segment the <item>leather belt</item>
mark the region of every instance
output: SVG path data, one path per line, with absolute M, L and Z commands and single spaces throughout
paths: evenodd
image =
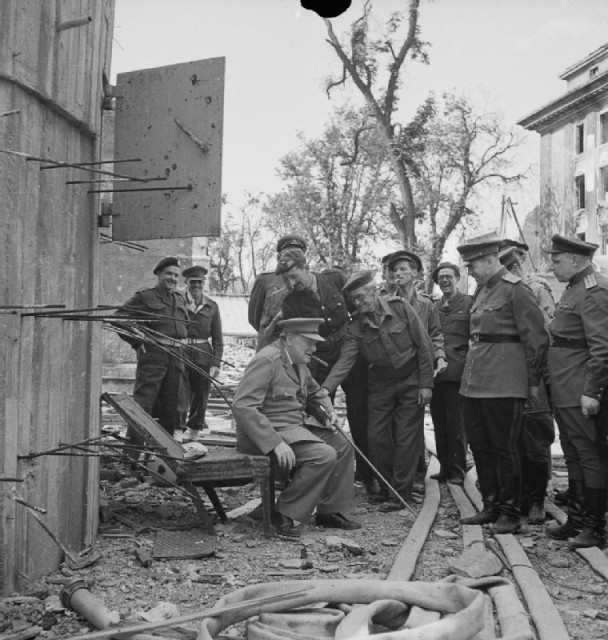
M 189 343 L 187 338 L 182 339 L 165 337 L 159 337 L 154 339 L 161 344 L 175 346 Z
M 582 339 L 572 338 L 568 338 L 557 336 L 551 335 L 551 347 L 555 347 L 575 349 L 587 349 L 588 347 L 586 340 Z
M 522 341 L 518 335 L 512 335 L 500 334 L 496 335 L 490 334 L 481 334 L 472 334 L 471 337 L 472 342 L 477 343 L 481 342 L 488 343 L 519 343 Z

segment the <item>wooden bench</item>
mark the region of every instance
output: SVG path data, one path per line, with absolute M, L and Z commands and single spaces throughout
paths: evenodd
M 210 500 L 221 522 L 225 522 L 228 518 L 214 487 L 237 486 L 253 482 L 259 486 L 263 513 L 263 531 L 265 535 L 271 535 L 271 515 L 274 504 L 274 479 L 271 461 L 268 456 L 243 454 L 232 448 L 218 447 L 210 450 L 204 457 L 192 461 L 184 460 L 184 448 L 169 434 L 127 394 L 112 395 L 104 392 L 101 399 L 109 404 L 121 415 L 136 434 L 144 447 L 152 451 L 162 463 L 154 465 L 154 473 L 184 488 L 191 497 L 204 526 L 210 533 L 214 533 L 212 521 L 195 486 L 202 486 Z

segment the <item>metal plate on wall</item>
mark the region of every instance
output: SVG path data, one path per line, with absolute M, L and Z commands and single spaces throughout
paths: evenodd
M 116 87 L 115 158 L 140 158 L 139 162 L 122 163 L 116 166 L 120 173 L 146 179 L 150 182 L 114 182 L 113 205 L 113 240 L 140 240 L 220 235 L 222 142 L 225 58 L 204 60 L 119 74 Z

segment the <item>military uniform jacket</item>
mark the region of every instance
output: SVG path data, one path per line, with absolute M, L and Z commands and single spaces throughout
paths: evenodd
M 432 345 L 426 330 L 412 306 L 399 296 L 387 297 L 380 296 L 377 308 L 373 313 L 357 313 L 347 328 L 339 358 L 322 385 L 331 392 L 345 379 L 360 353 L 370 367 L 376 367 L 400 369 L 413 361 L 417 364 L 412 374 L 406 377 L 408 384 L 424 388 L 433 388 L 433 362 Z
M 461 383 L 460 393 L 467 397 L 478 398 L 494 398 L 503 397 L 528 398 L 529 386 L 538 386 L 546 359 L 548 344 L 548 335 L 544 326 L 543 315 L 529 287 L 518 277 L 503 268 L 486 283 L 476 290 L 471 310 L 470 329 L 471 339 Z M 517 342 L 492 342 L 491 340 L 512 339 Z
M 194 340 L 206 340 L 207 342 L 195 344 L 188 348 L 187 357 L 200 366 L 220 366 L 223 353 L 223 339 L 220 313 L 217 303 L 206 296 L 203 296 L 202 304 L 198 308 L 187 293 L 186 298 L 188 304 L 189 318 L 191 322 L 188 326 L 188 338 Z
M 469 348 L 469 335 L 470 311 L 473 301 L 472 297 L 457 291 L 453 297 L 449 299 L 443 297 L 434 303 L 438 314 L 445 343 L 446 360 L 448 364 L 447 368 L 436 377 L 436 382 L 452 382 L 461 380 L 467 353 Z
M 531 274 L 526 277 L 526 283 L 532 291 L 536 300 L 539 305 L 544 316 L 546 326 L 553 319 L 555 311 L 555 303 L 551 289 L 547 281 L 535 274 Z
M 185 298 L 181 293 L 174 291 L 163 292 L 157 287 L 137 291 L 131 299 L 118 311 L 116 315 L 136 315 L 140 312 L 142 318 L 151 321 L 145 323 L 144 327 L 158 333 L 171 338 L 182 339 L 187 338 L 187 329 L 188 311 Z M 120 336 L 135 348 L 139 347 L 143 342 L 132 337 Z M 146 315 L 146 312 L 154 315 Z
M 317 353 L 322 360 L 325 355 L 336 358 L 349 321 L 349 315 L 345 298 L 342 293 L 342 288 L 347 280 L 340 270 L 330 270 L 319 273 L 314 273 L 316 284 L 316 292 L 312 290 L 298 291 L 291 291 L 284 298 L 281 306 L 283 318 L 306 317 L 323 317 L 324 321 L 319 327 L 319 333 L 326 341 L 317 343 Z
M 232 408 L 236 421 L 237 448 L 243 452 L 267 454 L 283 441 L 289 444 L 302 441 L 322 441 L 306 428 L 305 424 L 321 426 L 313 417 L 306 414 L 305 410 L 307 405 L 314 407 L 322 406 L 329 415 L 334 409 L 326 391 L 315 382 L 306 365 L 292 365 L 282 340 L 277 340 L 259 351 L 249 363 L 237 388 Z
M 556 407 L 567 407 L 580 406 L 581 396 L 585 395 L 598 400 L 606 400 L 608 396 L 606 389 L 608 382 L 608 279 L 589 266 L 571 279 L 556 307 L 555 316 L 549 327 L 553 342 L 560 339 L 575 341 L 572 348 L 552 345 L 549 351 L 548 363 L 552 400 Z
M 433 345 L 435 362 L 440 358 L 446 359 L 445 346 L 444 337 L 438 312 L 432 299 L 428 296 L 416 290 L 411 299 L 408 301 L 412 306 L 420 318 L 427 331 Z
M 255 280 L 249 299 L 248 306 L 248 322 L 258 331 L 259 331 L 264 311 L 264 308 L 267 297 L 279 289 L 284 288 L 284 283 L 282 277 L 277 275 L 273 272 L 265 272 L 258 275 Z

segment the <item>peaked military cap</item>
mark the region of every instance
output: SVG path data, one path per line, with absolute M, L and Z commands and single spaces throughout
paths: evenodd
M 290 318 L 278 322 L 278 325 L 281 327 L 283 334 L 292 334 L 299 335 L 317 341 L 324 341 L 324 339 L 318 332 L 319 325 L 324 322 L 324 318 Z
M 307 245 L 305 239 L 301 236 L 297 234 L 290 234 L 282 237 L 278 240 L 277 245 L 277 252 L 279 253 L 286 249 L 290 247 L 298 248 L 305 252 L 307 249 Z
M 295 248 L 290 248 L 283 251 L 278 261 L 275 271 L 277 275 L 284 273 L 295 267 L 302 268 L 306 265 L 306 258 L 304 253 L 301 249 Z
M 489 238 L 483 241 L 465 244 L 457 247 L 458 252 L 460 253 L 464 264 L 467 265 L 473 260 L 493 254 L 498 254 L 500 241 L 498 238 Z
M 374 275 L 372 271 L 368 270 L 357 272 L 349 277 L 342 289 L 342 293 L 348 293 L 355 290 L 360 288 L 368 284 L 373 282 Z
M 569 238 L 556 234 L 551 237 L 552 244 L 550 248 L 543 251 L 550 254 L 567 253 L 571 253 L 588 257 L 592 257 L 598 248 L 597 244 L 586 242 L 576 238 Z
M 460 276 L 460 271 L 459 267 L 455 264 L 448 261 L 445 261 L 440 263 L 432 273 L 432 278 L 435 283 L 438 283 L 438 278 L 439 272 L 443 269 L 451 269 L 454 273 L 457 278 L 461 277 Z
M 507 269 L 515 263 L 519 263 L 520 257 L 518 253 L 518 246 L 512 245 L 501 250 L 499 254 L 499 260 Z
M 154 269 L 153 273 L 156 274 L 161 272 L 168 267 L 173 266 L 180 268 L 179 262 L 178 258 L 174 257 L 166 257 L 159 261 L 159 262 Z
M 526 243 L 515 240 L 507 239 L 502 239 L 499 244 L 499 250 L 506 249 L 510 247 L 514 247 L 520 251 L 529 252 L 529 247 Z
M 187 268 L 182 271 L 182 276 L 188 280 L 203 280 L 208 272 L 208 271 L 205 267 L 198 265 L 194 265 L 188 268 Z
M 422 271 L 422 263 L 420 258 L 415 254 L 409 251 L 405 250 L 399 250 L 392 253 L 389 258 L 388 262 L 388 266 L 391 271 L 393 271 L 397 263 L 403 260 L 407 260 L 415 265 L 418 271 Z

